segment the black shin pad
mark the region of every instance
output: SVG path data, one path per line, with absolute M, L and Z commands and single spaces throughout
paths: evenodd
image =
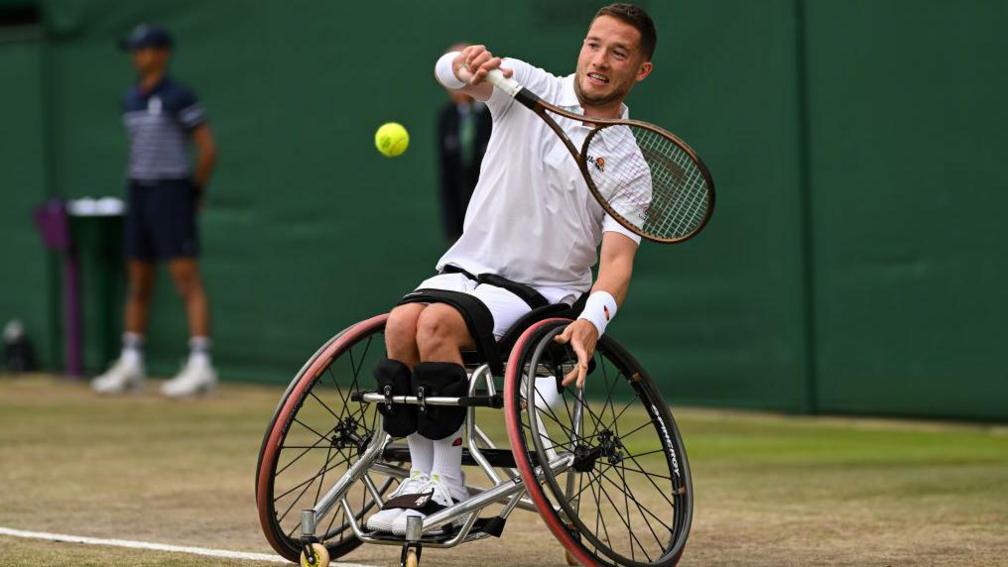
M 378 394 L 398 396 L 413 394 L 413 390 L 411 386 L 411 371 L 406 365 L 399 361 L 386 358 L 380 361 L 374 371 L 374 376 L 377 382 Z M 383 427 L 385 431 L 394 437 L 405 437 L 417 431 L 417 422 L 418 408 L 414 405 L 388 405 L 379 401 L 377 410 L 383 415 Z
M 420 362 L 414 369 L 414 381 L 417 392 L 423 387 L 423 397 L 441 396 L 452 397 L 467 396 L 468 378 L 465 370 L 460 364 L 440 362 Z M 417 432 L 430 439 L 437 440 L 446 438 L 456 432 L 465 421 L 466 408 L 462 406 L 440 406 L 426 405 L 417 417 Z

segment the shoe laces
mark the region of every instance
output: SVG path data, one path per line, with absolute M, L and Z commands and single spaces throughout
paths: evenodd
M 427 491 L 431 482 L 431 478 L 427 475 L 419 471 L 413 471 L 410 477 L 402 482 L 398 488 L 394 491 L 393 496 L 399 496 L 405 494 L 421 493 Z
M 453 505 L 454 501 L 447 486 L 442 481 L 438 475 L 432 475 L 425 489 L 425 490 L 429 489 L 433 491 L 432 498 L 434 501 L 443 506 L 448 506 Z

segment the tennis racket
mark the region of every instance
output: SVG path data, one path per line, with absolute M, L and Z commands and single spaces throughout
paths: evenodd
M 635 120 L 609 120 L 589 118 L 559 108 L 544 101 L 515 80 L 506 77 L 496 68 L 488 73 L 487 80 L 539 116 L 559 137 L 576 161 L 590 192 L 607 213 L 623 226 L 646 239 L 661 243 L 675 243 L 684 241 L 698 234 L 710 219 L 714 206 L 714 184 L 709 171 L 693 149 L 672 133 L 655 125 Z M 594 125 L 578 150 L 551 114 Z

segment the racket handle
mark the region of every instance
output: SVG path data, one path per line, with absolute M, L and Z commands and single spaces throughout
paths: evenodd
M 523 89 L 522 85 L 513 79 L 505 77 L 499 69 L 494 69 L 489 71 L 486 77 L 486 80 L 512 97 L 514 97 Z

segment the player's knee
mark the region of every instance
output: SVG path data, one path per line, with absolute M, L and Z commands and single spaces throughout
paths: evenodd
M 420 304 L 406 304 L 395 308 L 390 312 L 386 324 L 385 333 L 386 341 L 390 347 L 402 346 L 407 345 L 416 341 L 417 329 L 417 319 L 425 307 Z
M 416 336 L 417 343 L 421 350 L 427 350 L 438 347 L 458 343 L 457 330 L 458 325 L 462 320 L 453 307 L 441 304 L 434 304 L 425 309 L 418 318 Z
M 146 282 L 131 282 L 128 288 L 128 300 L 135 302 L 149 303 L 153 294 L 153 285 Z
M 201 289 L 201 283 L 198 277 L 192 274 L 178 274 L 172 278 L 176 290 L 178 294 L 185 298 L 187 298 Z

